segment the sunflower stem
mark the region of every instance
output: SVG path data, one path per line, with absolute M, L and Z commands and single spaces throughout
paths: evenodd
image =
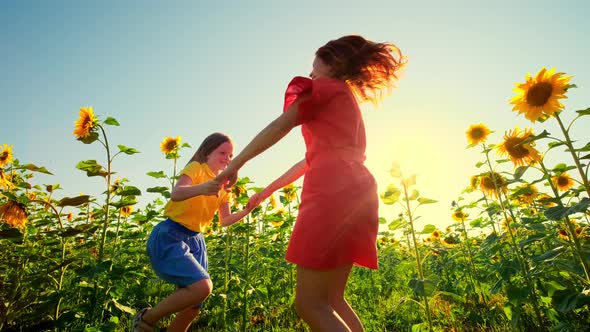
M 405 199 L 406 209 L 408 215 L 411 232 L 414 246 L 414 252 L 417 264 L 417 268 L 421 283 L 424 282 L 424 274 L 422 268 L 419 250 L 415 234 L 414 223 L 414 219 L 411 207 L 410 206 L 410 199 L 408 195 L 408 189 L 406 184 L 402 182 L 402 187 L 403 185 Z M 432 320 L 430 311 L 429 307 L 428 298 L 425 293 L 423 296 L 425 311 L 426 311 L 429 327 L 429 331 L 433 331 Z
M 580 174 L 582 182 L 589 197 L 590 197 L 590 184 L 581 164 L 579 157 L 576 153 L 571 139 L 569 135 L 569 130 L 566 129 L 561 119 L 556 112 L 555 117 L 564 135 L 565 139 L 565 143 L 569 150 L 571 154 L 575 164 Z
M 107 163 L 106 186 L 106 196 L 104 209 L 105 215 L 102 230 L 101 239 L 99 245 L 99 250 L 97 260 L 97 264 L 103 263 L 104 247 L 105 247 L 106 237 L 109 221 L 109 214 L 111 194 L 110 186 L 111 180 L 111 168 L 112 162 L 110 154 L 110 150 L 107 136 L 105 131 L 103 127 L 98 123 L 96 127 L 100 128 L 104 138 L 104 145 L 106 150 L 107 156 Z M 97 274 L 94 281 L 94 290 L 90 310 L 91 310 L 90 321 L 93 321 L 97 303 L 98 297 L 98 285 L 100 277 L 100 274 Z M 102 307 L 102 304 L 99 306 Z
M 575 231 L 575 227 L 567 215 L 564 219 L 574 246 L 577 255 L 582 264 L 585 274 L 587 282 L 590 283 L 590 265 L 585 258 L 583 249 L 579 239 Z M 554 196 L 557 198 L 559 197 L 559 193 L 557 188 L 554 183 L 550 179 L 550 174 L 542 161 L 541 160 L 540 165 L 543 171 L 548 177 L 548 183 L 553 192 Z M 559 207 L 564 208 L 564 206 L 561 199 L 556 199 L 557 203 Z
M 544 326 L 542 316 L 540 311 L 535 288 L 528 272 L 529 269 L 528 264 L 522 256 L 516 242 L 515 238 L 508 216 L 508 212 L 514 222 L 516 220 L 512 210 L 509 205 L 507 209 L 503 199 L 502 198 L 502 191 L 499 187 L 496 179 L 490 174 L 500 206 L 500 208 L 505 218 L 509 237 L 509 242 L 513 249 L 521 271 L 525 283 L 530 290 L 530 292 L 533 304 L 533 308 L 538 322 L 538 326 Z M 492 175 L 494 171 L 489 156 L 489 150 L 485 148 L 484 144 L 484 149 L 486 158 L 486 162 Z

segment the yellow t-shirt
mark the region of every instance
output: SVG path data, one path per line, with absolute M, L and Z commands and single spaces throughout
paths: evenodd
M 198 232 L 204 232 L 206 227 L 210 225 L 215 214 L 223 203 L 229 202 L 231 196 L 226 191 L 222 189 L 217 196 L 213 195 L 201 195 L 181 201 L 174 201 L 170 200 L 165 207 L 164 215 L 176 222 L 181 224 L 191 230 Z M 200 163 L 192 161 L 182 171 L 179 175 L 186 175 L 190 177 L 192 181 L 192 185 L 200 184 L 213 179 L 215 175 L 206 163 Z

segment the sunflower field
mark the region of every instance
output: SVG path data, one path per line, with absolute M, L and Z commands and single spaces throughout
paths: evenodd
M 456 198 L 448 215 L 456 222 L 442 230 L 430 224 L 418 230 L 415 226 L 421 210 L 436 200 L 422 196 L 416 176 L 402 173 L 398 164 L 391 167 L 391 182 L 380 195 L 384 204 L 395 206 L 396 214 L 383 216 L 378 240 L 379 270 L 354 268 L 345 295 L 359 315 L 367 331 L 586 331 L 590 320 L 590 184 L 588 180 L 590 145 L 588 138 L 570 137 L 573 126 L 586 126 L 590 108 L 569 112 L 560 101 L 573 86 L 568 75 L 544 68 L 516 86 L 512 109 L 525 117 L 534 127 L 508 129 L 499 143 L 488 143 L 492 130 L 482 123 L 470 126 L 466 132 L 468 148 L 481 151 L 468 185 Z M 114 147 L 108 139 L 109 128 L 120 125 L 114 117 L 96 118 L 92 108 L 81 108 L 73 134 L 81 144 L 99 144 L 104 147 L 103 164 L 93 160 L 81 160 L 75 167 L 92 177 L 104 180 L 104 192 L 97 196 L 57 197 L 59 185 L 36 185 L 35 173 L 52 174 L 45 167 L 22 161 L 9 143 L 0 144 L 0 331 L 129 331 L 132 314 L 142 308 L 154 305 L 175 289 L 157 278 L 150 267 L 144 246 L 152 228 L 163 219 L 163 208 L 177 177 L 177 162 L 183 149 L 192 148 L 179 137 L 165 137 L 160 147 L 164 157 L 172 163 L 171 171 L 145 170 L 153 180 L 153 187 L 138 188 L 126 178 L 115 178 L 118 157 L 132 158 L 139 150 L 119 144 Z M 270 197 L 241 222 L 223 229 L 215 221 L 206 235 L 213 290 L 191 330 L 208 331 L 309 331 L 294 311 L 295 269 L 283 259 L 299 204 L 299 188 L 291 185 Z M 243 210 L 250 196 L 261 189 L 244 176 L 233 189 L 232 210 Z M 555 120 L 561 132 L 549 133 L 542 125 Z M 573 114 L 573 120 L 565 123 L 562 114 Z M 553 154 L 561 156 L 558 163 L 548 161 Z M 164 330 L 170 319 L 161 321 L 158 328 Z M 148 192 L 154 199 L 141 199 Z

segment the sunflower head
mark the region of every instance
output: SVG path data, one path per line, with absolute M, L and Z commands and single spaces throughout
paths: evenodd
M 297 189 L 293 183 L 292 183 L 282 188 L 282 190 L 287 201 L 293 201 L 297 196 Z
M 516 196 L 517 201 L 525 204 L 532 205 L 539 192 L 535 185 L 530 184 L 532 185 L 524 185 L 520 187 L 517 191 L 517 198 Z
M 27 218 L 27 213 L 24 205 L 14 201 L 8 201 L 0 206 L 0 219 L 4 220 L 9 226 L 21 229 L 25 227 L 28 221 Z
M 497 146 L 498 151 L 500 155 L 508 155 L 516 168 L 518 166 L 533 165 L 541 160 L 541 156 L 538 151 L 534 148 L 534 141 L 526 142 L 524 141 L 535 136 L 531 128 L 527 128 L 521 132 L 517 126 L 513 131 L 509 131 L 505 133 L 503 142 Z
M 273 220 L 270 222 L 273 227 L 277 228 L 283 225 L 284 221 L 285 220 Z
M 566 191 L 573 187 L 574 186 L 574 182 L 572 178 L 570 177 L 568 173 L 564 172 L 552 178 L 552 181 L 556 188 L 560 191 Z
M 507 181 L 503 176 L 498 173 L 492 171 L 484 173 L 480 176 L 480 190 L 488 195 L 493 195 L 498 197 L 498 191 L 505 193 L 507 192 Z
M 487 138 L 491 132 L 489 128 L 485 125 L 481 123 L 479 124 L 472 124 L 466 132 L 466 136 L 469 144 L 472 145 L 483 143 L 487 140 Z
M 558 237 L 565 240 L 568 240 L 569 238 L 568 232 L 563 228 L 559 228 L 557 229 L 558 235 Z
M 82 139 L 88 137 L 91 133 L 91 132 L 95 130 L 98 123 L 98 119 L 94 115 L 92 107 L 84 107 L 80 108 L 79 117 L 75 124 L 75 128 L 73 132 L 77 139 Z
M 131 205 L 127 205 L 120 208 L 120 213 L 122 217 L 126 217 L 125 218 L 130 216 L 133 210 L 133 207 Z
M 458 222 L 461 222 L 465 220 L 468 216 L 468 214 L 464 212 L 460 209 L 456 209 L 458 210 L 453 211 L 452 215 L 452 219 Z
M 435 239 L 439 239 L 441 236 L 441 232 L 439 230 L 435 229 L 432 233 L 431 236 Z
M 272 209 L 276 208 L 277 206 L 277 205 L 274 195 L 271 195 L 269 198 L 269 203 Z
M 470 177 L 470 189 L 474 189 L 473 190 L 477 189 L 480 183 L 480 181 L 479 176 L 475 175 Z
M 10 176 L 4 172 L 2 168 L 0 168 L 0 188 L 4 188 L 7 190 L 9 190 L 15 187 L 15 186 L 11 181 Z
M 524 83 L 517 83 L 514 91 L 518 94 L 511 99 L 510 103 L 514 105 L 512 109 L 520 114 L 524 114 L 527 119 L 533 122 L 546 119 L 561 111 L 565 107 L 558 99 L 568 98 L 564 95 L 569 85 L 570 76 L 565 76 L 565 74 L 560 72 L 556 73 L 554 68 L 547 70 L 543 67 L 534 77 L 529 74 L 526 75 Z
M 170 137 L 165 137 L 161 143 L 160 146 L 161 151 L 165 154 L 168 155 L 178 151 L 178 150 L 180 146 L 181 138 L 182 137 L 178 136 L 176 138 Z
M 0 167 L 3 167 L 8 164 L 12 162 L 13 160 L 12 145 L 3 144 L 2 148 L 0 150 Z
M 541 204 L 543 207 L 547 208 L 556 206 L 556 203 L 555 203 L 553 198 L 550 196 L 544 193 L 539 193 L 536 198 L 537 202 Z

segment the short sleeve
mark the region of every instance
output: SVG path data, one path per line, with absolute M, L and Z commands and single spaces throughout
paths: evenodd
M 220 201 L 219 199 L 220 204 L 226 203 L 230 203 L 233 195 L 232 194 L 231 192 L 227 192 L 226 190 L 222 189 L 220 192 Z
M 319 111 L 321 111 L 321 107 L 330 102 L 334 97 L 342 92 L 342 87 L 346 87 L 346 83 L 338 80 L 326 78 L 319 78 L 314 80 L 304 77 L 296 77 L 291 80 L 285 92 L 285 100 L 283 112 L 287 110 L 292 105 L 297 101 L 300 100 L 299 106 L 298 125 L 312 120 Z
M 197 162 L 192 161 L 194 162 L 190 162 L 180 173 L 179 176 L 184 175 L 186 175 L 190 177 L 194 184 L 199 177 L 199 175 L 202 171 L 202 166 Z

